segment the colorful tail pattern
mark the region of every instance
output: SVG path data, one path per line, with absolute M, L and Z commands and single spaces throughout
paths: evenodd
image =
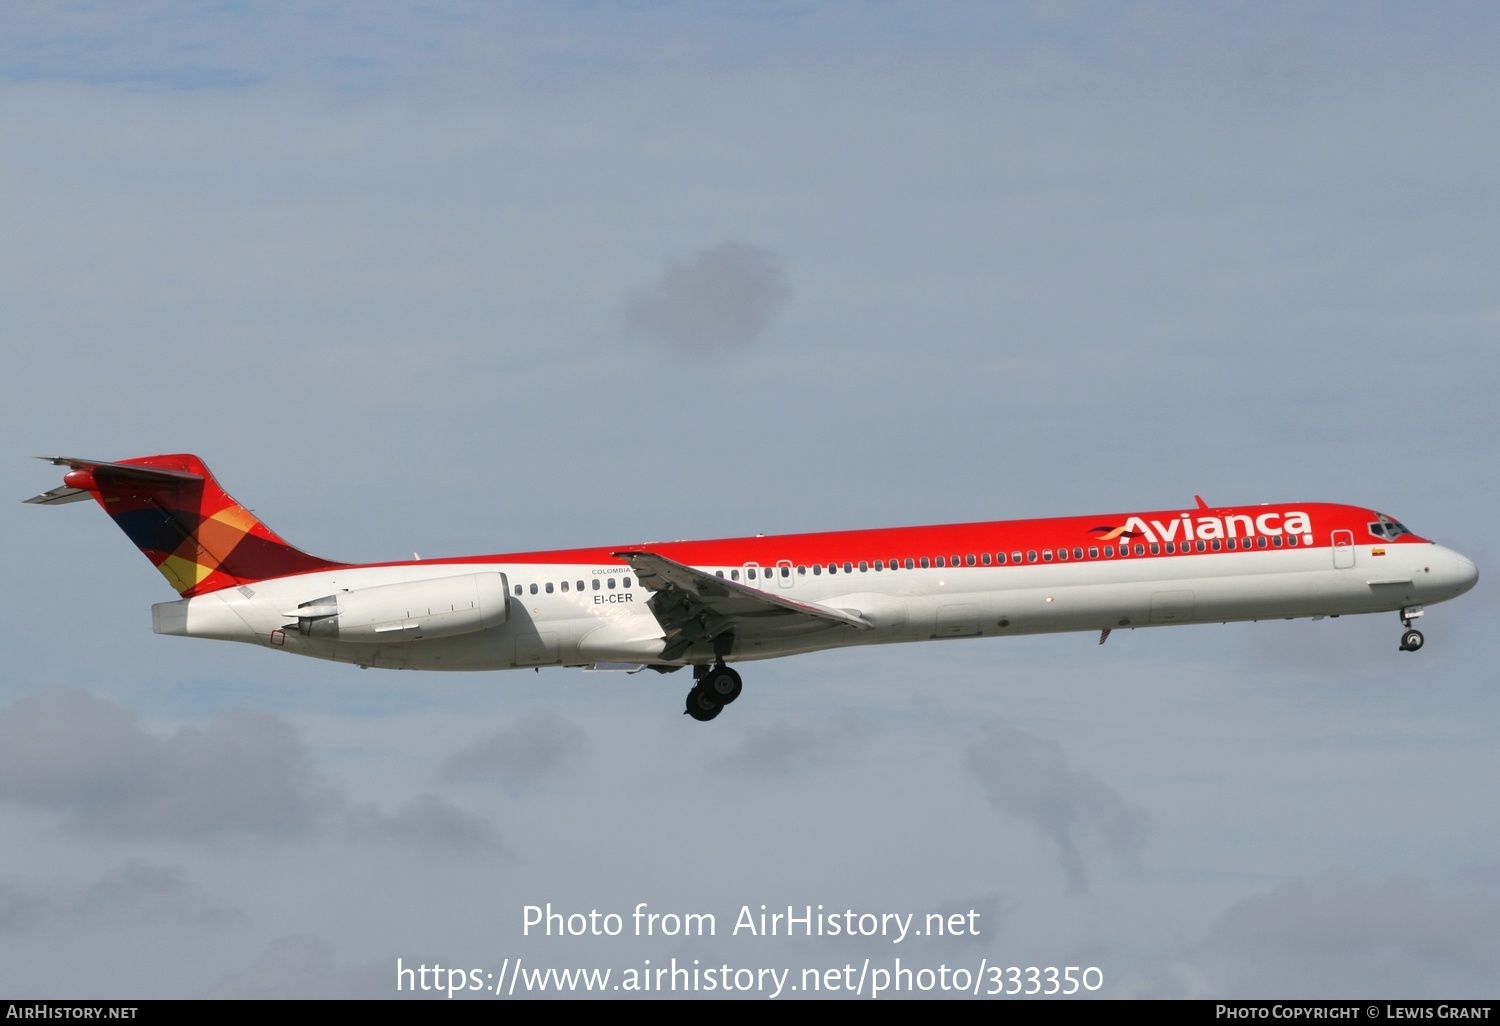
M 169 454 L 123 460 L 114 463 L 64 457 L 42 457 L 70 469 L 63 486 L 26 501 L 48 505 L 93 497 L 181 595 L 186 597 L 284 575 L 344 566 L 302 552 L 284 541 L 224 491 L 198 457 L 188 454 Z

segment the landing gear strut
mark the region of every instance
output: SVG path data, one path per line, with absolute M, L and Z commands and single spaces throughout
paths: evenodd
M 1425 640 L 1423 634 L 1412 627 L 1412 619 L 1422 615 L 1423 611 L 1420 607 L 1409 607 L 1401 611 L 1401 620 L 1404 630 L 1399 648 L 1400 651 L 1414 652 L 1422 648 Z
M 694 667 L 697 681 L 687 696 L 685 713 L 702 722 L 709 721 L 718 715 L 722 708 L 739 698 L 742 688 L 742 680 L 737 672 L 720 661 L 710 667 Z

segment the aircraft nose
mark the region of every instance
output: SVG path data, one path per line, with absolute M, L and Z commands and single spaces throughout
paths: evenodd
M 1478 579 L 1478 570 L 1473 562 L 1455 552 L 1454 557 L 1456 565 L 1456 584 L 1459 594 L 1465 593 L 1474 587 Z

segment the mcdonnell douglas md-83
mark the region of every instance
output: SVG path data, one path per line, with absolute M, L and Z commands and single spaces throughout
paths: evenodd
M 1199 498 L 1194 509 L 559 550 L 351 565 L 314 557 L 289 545 L 224 492 L 198 456 L 174 453 L 109 462 L 63 457 L 42 457 L 68 469 L 61 486 L 25 501 L 51 505 L 93 498 L 183 597 L 152 606 L 156 633 L 236 641 L 367 667 L 437 670 L 495 670 L 549 665 L 666 671 L 694 667 L 686 713 L 706 722 L 739 696 L 742 678 L 729 664 L 853 645 L 1073 631 L 1098 632 L 1101 645 L 1118 628 L 1398 611 L 1403 629 L 1399 649 L 1413 653 L 1424 641 L 1412 624 L 1427 605 L 1460 596 L 1477 582 L 1476 565 L 1454 551 L 1419 537 L 1389 516 L 1358 506 L 1323 503 L 1212 507 Z

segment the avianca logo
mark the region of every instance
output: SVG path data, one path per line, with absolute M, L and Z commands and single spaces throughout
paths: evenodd
M 1130 516 L 1123 526 L 1113 527 L 1107 525 L 1091 528 L 1090 533 L 1097 535 L 1100 541 L 1112 541 L 1118 538 L 1142 538 L 1151 543 L 1179 540 L 1186 541 L 1292 534 L 1303 534 L 1306 545 L 1312 542 L 1310 519 L 1306 513 L 1299 511 L 1270 511 L 1259 515 L 1197 516 L 1184 512 L 1174 519 L 1149 521 L 1137 516 Z

